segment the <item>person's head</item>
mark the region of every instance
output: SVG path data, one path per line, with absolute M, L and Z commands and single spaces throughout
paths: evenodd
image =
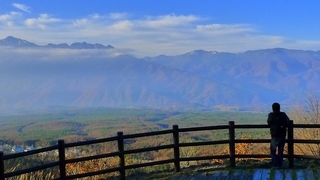
M 272 108 L 273 112 L 280 112 L 280 104 L 275 102 L 275 103 L 272 104 Z

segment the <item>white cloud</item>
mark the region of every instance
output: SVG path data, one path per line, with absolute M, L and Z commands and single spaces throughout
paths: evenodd
M 110 13 L 109 16 L 110 19 L 118 20 L 119 19 L 124 19 L 128 18 L 128 14 L 126 13 Z
M 25 24 L 30 27 L 38 27 L 42 29 L 45 29 L 48 24 L 57 22 L 61 21 L 59 19 L 50 17 L 48 14 L 40 14 L 38 18 L 30 18 L 26 20 L 25 19 Z
M 196 16 L 191 15 L 187 16 L 182 16 L 184 15 L 177 16 L 173 14 L 168 15 L 155 17 L 149 17 L 145 20 L 141 20 L 143 21 L 139 22 L 147 27 L 154 28 L 162 28 L 176 26 L 183 26 L 188 24 L 199 20 L 200 19 Z
M 14 23 L 16 19 L 18 19 L 21 15 L 20 13 L 16 12 L 11 12 L 7 14 L 4 14 L 0 15 L 0 28 L 2 24 L 3 25 L 5 26 L 3 28 L 2 26 L 2 30 L 3 32 L 6 28 L 10 28 L 14 27 L 15 23 Z
M 21 15 L 20 14 L 20 13 L 12 11 L 13 12 L 7 13 L 9 14 L 4 14 L 0 15 L 0 21 L 3 22 L 4 22 L 15 19 L 16 18 Z
M 122 20 L 124 21 L 119 21 L 112 25 L 110 27 L 112 31 L 122 32 L 126 32 L 130 31 L 133 27 L 134 26 L 133 23 L 127 20 Z
M 199 33 L 204 33 L 210 35 L 226 35 L 250 33 L 255 32 L 255 31 L 252 26 L 243 24 L 209 24 L 207 25 L 197 25 L 196 29 L 198 32 Z
M 30 9 L 31 8 L 27 6 L 22 4 L 15 3 L 11 4 L 16 8 L 28 13 L 31 13 Z
M 98 19 L 102 18 L 102 16 L 96 13 L 92 14 L 89 16 L 89 17 L 93 19 Z
M 185 53 L 196 49 L 213 50 L 229 52 L 241 52 L 254 49 L 261 49 L 278 47 L 298 49 L 307 49 L 314 50 L 318 49 L 320 41 L 308 41 L 293 39 L 289 40 L 285 37 L 274 35 L 266 35 L 254 25 L 250 24 L 225 24 L 212 22 L 212 20 L 194 15 L 179 15 L 171 14 L 159 16 L 155 16 L 135 17 L 126 13 L 112 13 L 104 15 L 98 14 L 92 14 L 76 19 L 62 19 L 51 16 L 47 14 L 41 14 L 36 17 L 23 18 L 18 12 L 11 12 L 11 13 L 0 15 L 0 24 L 1 28 L 0 37 L 5 37 L 9 35 L 15 36 L 42 45 L 49 43 L 69 43 L 77 42 L 100 43 L 105 45 L 109 44 L 118 48 L 131 48 L 135 49 L 134 54 L 139 57 L 146 56 L 155 56 L 161 54 L 171 55 Z
M 89 21 L 87 20 L 89 19 L 82 18 L 84 19 L 79 19 L 75 20 L 72 24 L 74 25 L 72 26 L 79 26 L 77 27 L 86 26 L 87 25 Z
M 39 49 L 35 48 L 20 48 L 4 47 L 0 47 L 0 52 L 3 56 L 1 57 L 2 63 L 13 60 L 17 61 L 21 60 L 44 61 L 78 61 L 83 59 L 102 58 L 108 58 L 126 54 L 130 54 L 131 50 L 127 49 L 120 49 L 122 48 L 116 49 L 70 49 L 48 48 L 43 48 Z

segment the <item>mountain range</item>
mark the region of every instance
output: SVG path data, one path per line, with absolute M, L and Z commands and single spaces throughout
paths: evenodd
M 101 44 L 95 43 L 96 44 L 92 44 L 84 42 L 76 42 L 69 45 L 67 43 L 63 43 L 57 44 L 50 43 L 44 46 L 37 45 L 37 44 L 18 38 L 16 38 L 12 36 L 9 36 L 4 39 L 0 40 L 0 46 L 7 46 L 19 48 L 38 48 L 42 47 L 47 48 L 54 48 L 73 49 L 110 49 L 114 48 L 113 46 L 109 45 L 105 46 Z
M 278 102 L 288 107 L 300 102 L 304 102 L 311 93 L 319 94 L 320 84 L 320 51 L 308 51 L 279 48 L 259 50 L 253 50 L 240 53 L 234 53 L 198 50 L 175 56 L 162 56 L 138 58 L 131 55 L 105 56 L 90 54 L 86 56 L 79 56 L 75 55 L 67 58 L 62 56 L 44 57 L 37 52 L 28 54 L 20 53 L 19 49 L 32 48 L 37 49 L 42 52 L 44 48 L 66 49 L 109 49 L 114 47 L 108 45 L 81 43 L 68 45 L 64 44 L 42 46 L 10 36 L 0 41 L 0 53 L 3 47 L 12 46 L 13 52 L 0 57 L 0 111 L 5 112 L 12 110 L 63 107 L 114 107 L 137 108 L 182 109 L 227 110 L 249 110 L 270 111 L 270 105 L 274 102 Z

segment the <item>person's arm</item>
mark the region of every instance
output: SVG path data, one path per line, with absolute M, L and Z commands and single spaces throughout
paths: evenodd
M 269 126 L 271 125 L 272 117 L 271 118 L 272 114 L 270 113 L 269 112 L 267 122 Z

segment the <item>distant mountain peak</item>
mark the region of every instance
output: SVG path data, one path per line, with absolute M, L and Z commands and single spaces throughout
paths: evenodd
M 97 44 L 91 44 L 86 42 L 78 43 L 80 42 L 72 43 L 70 46 L 66 43 L 62 43 L 58 44 L 48 43 L 48 44 L 44 46 L 40 46 L 22 39 L 11 36 L 8 36 L 4 39 L 0 40 L 0 46 L 7 46 L 19 48 L 21 47 L 28 48 L 44 47 L 47 48 L 55 48 L 74 49 L 113 49 L 114 47 L 110 45 L 105 46 L 101 44 L 95 43 Z
M 72 43 L 70 46 L 70 48 L 75 49 L 109 49 L 114 48 L 114 47 L 110 45 L 106 46 L 105 46 L 101 44 L 95 43 L 97 44 L 90 44 L 86 42 L 81 42 L 83 43 L 77 42 L 76 43 Z
M 185 54 L 189 55 L 204 54 L 216 54 L 219 52 L 215 51 L 208 51 L 200 49 L 199 50 L 195 50 L 187 53 Z
M 39 46 L 35 44 L 22 39 L 16 38 L 12 36 L 8 36 L 4 39 L 0 40 L 0 46 L 4 46 L 21 47 L 37 47 Z
M 19 40 L 19 39 L 12 36 L 8 36 L 3 40 L 10 40 L 8 41 L 15 40 Z

